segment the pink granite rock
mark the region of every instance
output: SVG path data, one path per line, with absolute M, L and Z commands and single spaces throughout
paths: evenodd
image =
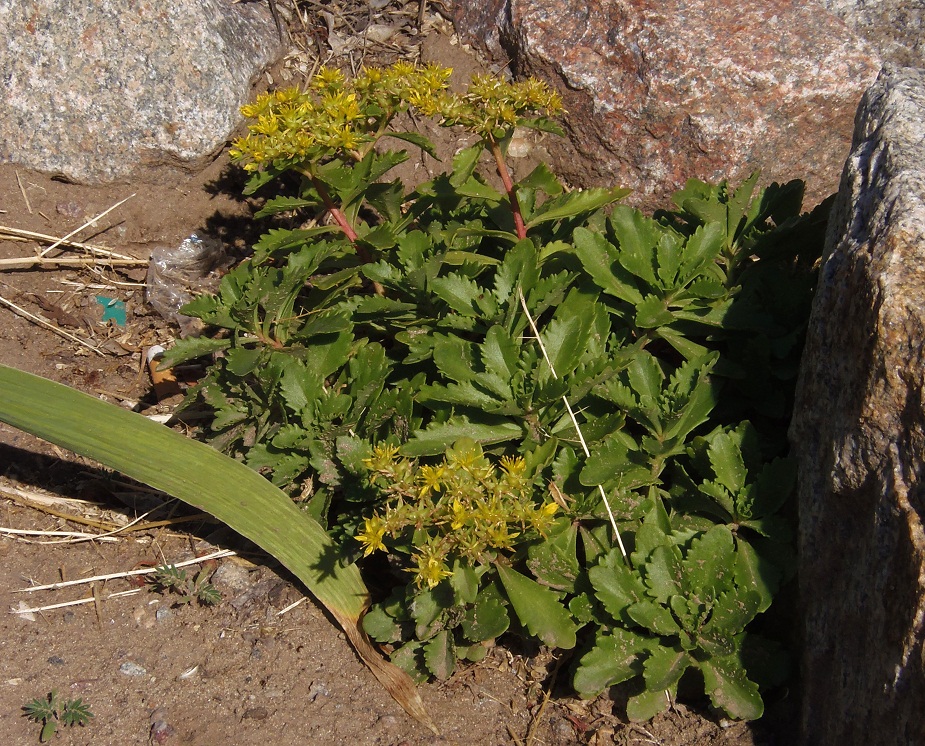
M 619 183 L 637 190 L 627 201 L 643 207 L 666 206 L 668 196 L 689 178 L 740 180 L 759 168 L 764 182 L 806 179 L 808 201 L 817 202 L 837 189 L 839 174 L 850 144 L 854 112 L 863 91 L 880 69 L 879 57 L 841 21 L 817 5 L 791 0 L 744 0 L 735 4 L 704 0 L 605 0 L 592 4 L 575 0 L 494 0 L 488 4 L 462 0 L 457 5 L 457 27 L 462 36 L 508 56 L 518 74 L 536 74 L 556 84 L 565 98 L 570 145 L 557 164 L 560 172 L 577 184 Z

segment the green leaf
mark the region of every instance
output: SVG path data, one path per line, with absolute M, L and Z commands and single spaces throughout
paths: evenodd
M 314 200 L 308 200 L 296 197 L 282 196 L 278 196 L 267 200 L 263 207 L 253 215 L 257 219 L 282 212 L 296 210 L 305 207 L 310 207 L 317 206 L 318 202 Z
M 700 667 L 703 674 L 705 689 L 715 707 L 724 711 L 732 718 L 744 720 L 757 720 L 763 715 L 764 707 L 757 685 L 749 680 L 736 654 L 724 658 L 713 657 L 701 662 Z
M 160 368 L 167 368 L 190 360 L 209 355 L 220 350 L 227 349 L 231 344 L 232 340 L 228 338 L 188 337 L 176 341 L 158 362 Z
M 630 606 L 647 598 L 646 587 L 638 573 L 627 567 L 618 549 L 613 549 L 605 557 L 601 563 L 588 571 L 589 578 L 598 599 L 614 620 L 625 623 L 632 622 L 627 612 Z
M 496 565 L 502 583 L 513 607 L 521 622 L 529 632 L 551 647 L 570 649 L 575 646 L 577 627 L 556 594 L 547 588 L 511 569 L 502 565 Z
M 455 669 L 456 660 L 455 647 L 452 634 L 444 630 L 424 644 L 424 658 L 428 669 L 438 680 L 444 681 L 452 675 Z
M 648 691 L 664 693 L 666 689 L 675 687 L 686 669 L 693 664 L 694 660 L 688 652 L 677 646 L 656 645 L 644 662 L 644 677 Z
M 484 445 L 507 441 L 523 436 L 523 428 L 516 423 L 505 420 L 498 421 L 493 424 L 471 422 L 465 417 L 454 417 L 444 423 L 432 424 L 422 431 L 420 430 L 400 449 L 403 454 L 410 457 L 439 454 L 444 452 L 448 447 L 461 438 L 470 438 Z
M 662 690 L 646 691 L 629 698 L 627 704 L 627 716 L 631 722 L 644 722 L 650 720 L 667 708 L 670 703 L 673 692 Z
M 669 324 L 676 319 L 674 316 L 667 308 L 666 302 L 661 298 L 654 295 L 647 295 L 641 302 L 636 305 L 635 324 L 642 329 L 655 328 Z
M 527 188 L 541 191 L 552 197 L 560 195 L 563 191 L 563 187 L 554 174 L 544 162 L 536 166 L 532 172 L 515 185 L 519 188 Z
M 642 672 L 641 655 L 646 648 L 647 639 L 628 630 L 616 628 L 609 633 L 598 632 L 591 649 L 582 656 L 576 669 L 572 683 L 579 695 L 586 698 L 595 697 L 609 687 L 633 678 Z
M 705 597 L 715 598 L 723 591 L 731 590 L 734 586 L 734 571 L 736 559 L 732 532 L 725 526 L 717 525 L 702 535 L 694 539 L 682 563 L 685 576 L 693 594 L 705 600 Z
M 401 639 L 401 627 L 394 618 L 383 609 L 381 605 L 377 604 L 370 609 L 364 616 L 362 622 L 363 630 L 376 641 L 383 643 L 392 643 Z
M 452 273 L 444 277 L 435 279 L 431 284 L 431 288 L 435 295 L 444 300 L 451 309 L 465 316 L 474 317 L 478 315 L 478 307 L 476 302 L 483 291 L 473 280 L 456 273 Z
M 528 548 L 527 566 L 540 583 L 556 590 L 573 592 L 580 569 L 577 557 L 577 526 L 571 522 L 566 529 L 554 537 L 548 538 Z
M 718 433 L 712 437 L 708 453 L 710 463 L 720 484 L 734 494 L 743 488 L 747 474 L 747 470 L 740 449 L 727 433 Z
M 484 144 L 480 142 L 475 145 L 460 150 L 453 158 L 453 171 L 449 179 L 451 186 L 458 188 L 470 179 L 475 169 L 484 148 Z
M 431 141 L 418 133 L 412 132 L 403 132 L 389 131 L 386 136 L 408 142 L 418 147 L 432 157 L 439 161 L 440 159 Z
M 623 188 L 598 188 L 575 190 L 550 199 L 541 205 L 526 224 L 529 229 L 545 222 L 578 216 L 591 212 L 621 199 L 629 194 L 632 190 Z
M 617 263 L 618 249 L 610 243 L 601 234 L 578 226 L 573 233 L 575 252 L 585 270 L 596 284 L 606 293 L 634 305 L 642 302 L 643 297 L 636 286 L 634 278 Z
M 753 590 L 760 596 L 757 611 L 762 612 L 768 609 L 772 603 L 773 597 L 779 588 L 782 575 L 781 571 L 773 562 L 759 554 L 749 541 L 739 535 L 737 539 L 737 547 L 734 570 L 736 583 L 739 587 Z
M 464 635 L 468 640 L 476 642 L 492 640 L 498 637 L 508 629 L 510 622 L 504 603 L 499 599 L 482 593 L 471 607 L 467 609 L 461 623 Z

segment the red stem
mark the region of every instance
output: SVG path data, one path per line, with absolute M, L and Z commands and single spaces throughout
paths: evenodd
M 353 245 L 361 261 L 368 264 L 372 259 L 367 249 L 358 242 L 358 235 L 347 219 L 342 210 L 336 206 L 323 183 L 313 175 L 306 173 L 321 197 L 327 210 Z M 375 281 L 371 283 L 375 293 L 379 295 L 385 295 L 385 290 L 381 284 Z
M 513 215 L 516 234 L 520 240 L 526 238 L 526 229 L 521 209 L 514 185 L 502 154 L 500 147 L 493 137 L 489 137 L 488 142 L 496 163 L 497 170 L 509 198 Z

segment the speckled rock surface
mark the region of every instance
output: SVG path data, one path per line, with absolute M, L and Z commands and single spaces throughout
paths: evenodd
M 922 523 L 925 512 L 925 70 L 888 67 L 864 96 L 858 114 L 853 145 L 833 212 L 803 360 L 791 438 L 800 463 L 800 588 L 804 607 L 803 710 L 803 744 L 925 744 L 925 534 Z
M 462 0 L 457 5 L 457 28 L 464 37 L 507 55 L 518 73 L 535 74 L 554 82 L 563 94 L 568 111 L 567 128 L 574 151 L 566 153 L 557 164 L 560 171 L 577 184 L 619 183 L 637 190 L 627 201 L 643 207 L 666 206 L 669 195 L 689 178 L 741 180 L 760 168 L 765 182 L 805 178 L 808 202 L 816 203 L 836 191 L 841 168 L 849 148 L 854 113 L 862 93 L 880 71 L 880 58 L 841 21 L 815 4 L 787 0 L 744 0 L 736 4 L 709 0 L 605 0 L 592 4 L 575 0 L 495 0 L 486 4 Z
M 257 3 L 233 4 L 228 0 L 0 0 L 0 162 L 14 162 L 86 184 L 146 177 L 147 166 L 167 165 L 194 169 L 202 166 L 220 148 L 240 120 L 238 109 L 250 95 L 250 81 L 280 54 L 280 42 L 268 9 Z
M 925 67 L 925 3 L 920 0 L 818 0 L 821 5 L 840 18 L 874 47 L 886 62 L 904 66 Z

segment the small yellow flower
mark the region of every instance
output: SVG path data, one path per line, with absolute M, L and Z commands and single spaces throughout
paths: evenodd
M 386 548 L 383 542 L 386 527 L 381 518 L 377 516 L 365 519 L 365 530 L 356 535 L 356 539 L 365 545 L 364 556 L 368 556 L 375 551 L 380 550 L 385 550 Z
M 416 575 L 416 581 L 419 586 L 425 584 L 430 588 L 435 587 L 443 579 L 453 574 L 446 566 L 443 555 L 437 547 L 429 543 L 421 548 L 415 558 L 417 566 L 413 571 Z

